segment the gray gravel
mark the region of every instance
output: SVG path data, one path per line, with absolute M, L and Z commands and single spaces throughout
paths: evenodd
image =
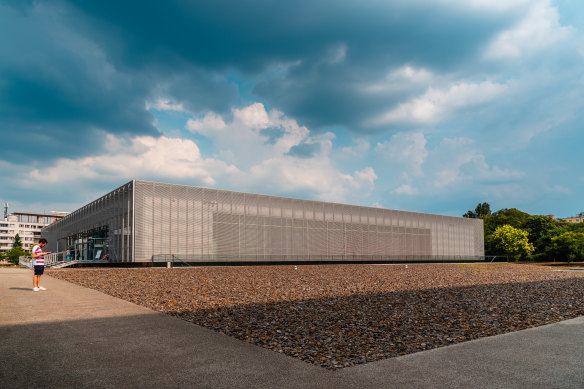
M 411 264 L 406 267 L 402 265 L 350 265 L 256 266 L 235 267 L 98 269 L 57 269 L 46 271 L 51 276 L 104 292 L 108 294 L 197 324 L 332 370 L 489 336 L 547 324 L 584 315 L 584 273 L 552 271 L 549 267 L 519 264 Z

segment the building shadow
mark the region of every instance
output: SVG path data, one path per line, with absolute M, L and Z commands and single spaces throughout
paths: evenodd
M 374 294 L 366 294 L 269 303 L 229 306 L 212 309 L 182 309 L 156 308 L 171 315 L 253 344 L 273 350 L 331 370 L 342 368 L 481 338 L 548 324 L 584 315 L 584 278 L 567 279 L 521 283 L 492 284 L 452 288 L 442 288 Z

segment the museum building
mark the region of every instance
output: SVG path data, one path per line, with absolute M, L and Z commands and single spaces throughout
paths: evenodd
M 44 228 L 42 234 L 49 242 L 49 251 L 61 252 L 74 250 L 79 260 L 104 260 L 114 263 L 139 263 L 174 260 L 192 263 L 217 262 L 338 262 L 373 261 L 377 262 L 420 261 L 463 261 L 483 260 L 484 253 L 483 220 L 446 216 L 289 198 L 145 181 L 133 180 Z

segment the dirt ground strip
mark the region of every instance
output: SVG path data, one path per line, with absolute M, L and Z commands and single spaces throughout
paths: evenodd
M 411 264 L 407 265 L 304 265 L 178 268 L 78 269 L 57 269 L 46 272 L 51 276 L 84 286 L 197 324 L 332 370 L 489 336 L 547 324 L 584 315 L 584 272 L 555 271 L 552 267 L 518 264 Z

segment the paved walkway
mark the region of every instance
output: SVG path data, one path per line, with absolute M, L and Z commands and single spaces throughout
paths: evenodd
M 0 388 L 123 387 L 127 388 L 174 387 L 215 388 L 518 388 L 584 388 L 584 318 L 578 318 L 547 326 L 483 339 L 344 369 L 332 372 L 273 351 L 246 343 L 181 320 L 166 316 L 110 296 L 44 275 L 41 282 L 48 291 L 31 292 L 32 271 L 23 269 L 0 269 Z

